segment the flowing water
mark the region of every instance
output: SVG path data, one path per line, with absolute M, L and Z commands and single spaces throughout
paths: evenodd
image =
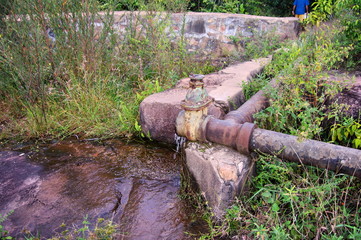
M 97 218 L 111 219 L 120 226 L 120 239 L 192 239 L 186 232 L 193 234 L 204 232 L 205 227 L 193 207 L 181 197 L 181 175 L 183 163 L 181 157 L 171 149 L 152 144 L 126 143 L 119 140 L 109 140 L 101 142 L 89 141 L 68 140 L 41 145 L 21 145 L 14 147 L 9 151 L 0 152 L 0 170 L 4 173 L 0 177 L 0 181 L 4 183 L 0 189 L 0 215 L 13 210 L 13 212 L 3 224 L 14 234 L 19 237 L 24 229 L 49 237 L 64 229 L 59 227 L 63 222 L 67 226 L 74 224 L 80 224 L 85 216 L 91 222 L 95 222 Z

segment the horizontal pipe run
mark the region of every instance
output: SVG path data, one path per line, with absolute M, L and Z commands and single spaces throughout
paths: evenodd
M 248 154 L 252 151 L 259 151 L 267 154 L 271 154 L 285 160 L 318 167 L 355 176 L 361 179 L 361 150 L 354 149 L 331 144 L 313 140 L 307 140 L 301 141 L 295 136 L 280 133 L 256 128 L 254 124 L 248 122 L 253 120 L 253 115 L 267 106 L 268 101 L 261 90 L 238 109 L 229 113 L 225 116 L 224 120 L 216 119 L 210 116 L 206 116 L 206 107 L 200 111 L 192 111 L 180 112 L 176 122 L 176 128 L 179 135 L 184 136 L 193 141 L 208 141 L 224 145 L 231 147 L 244 154 Z M 275 87 L 275 82 L 271 80 L 270 84 Z
M 258 151 L 269 154 L 275 155 L 280 158 L 290 161 L 322 168 L 355 176 L 361 179 L 361 150 L 354 149 L 313 140 L 307 140 L 301 141 L 295 136 L 280 133 L 262 129 L 254 129 L 250 142 L 250 150 L 254 151 Z
M 208 122 L 206 126 L 205 133 L 206 140 L 220 144 L 232 147 L 232 148 L 237 149 L 236 143 L 235 139 L 236 139 L 242 126 L 241 124 L 237 124 L 227 121 L 211 118 Z

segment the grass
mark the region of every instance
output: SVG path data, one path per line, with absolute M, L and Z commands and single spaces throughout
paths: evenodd
M 286 163 L 272 156 L 260 155 L 257 160 L 257 176 L 252 179 L 252 191 L 245 196 L 240 196 L 234 205 L 228 209 L 222 222 L 209 221 L 210 233 L 204 235 L 199 239 L 230 239 L 235 236 L 242 237 L 251 237 L 257 239 L 357 239 L 361 236 L 360 223 L 360 202 L 361 194 L 360 189 L 361 183 L 359 179 L 346 175 L 333 173 L 325 170 L 293 163 Z M 210 219 L 209 214 L 204 217 Z
M 350 176 L 299 164 L 285 162 L 272 156 L 259 153 L 255 155 L 256 167 L 256 176 L 252 179 L 250 192 L 240 196 L 232 206 L 227 210 L 222 221 L 215 220 L 207 208 L 203 215 L 209 227 L 209 232 L 198 239 L 335 239 L 361 239 L 360 206 L 361 202 L 360 179 Z M 310 28 L 300 36 L 300 39 L 284 46 L 274 54 L 272 63 L 266 67 L 264 73 L 245 86 L 245 95 L 249 97 L 256 92 L 264 87 L 271 78 L 277 78 L 278 88 L 267 87 L 263 89 L 268 95 L 270 99 L 270 106 L 256 115 L 257 124 L 259 127 L 307 138 L 360 148 L 358 135 L 360 119 L 353 119 L 344 116 L 340 106 L 336 104 L 326 105 L 327 99 L 331 99 L 345 86 L 343 82 L 331 82 L 327 80 L 327 72 L 333 69 L 338 69 L 351 64 L 353 47 L 346 42 L 341 42 L 344 26 L 336 20 L 331 24 L 321 25 L 316 28 Z
M 0 33 L 0 72 L 2 80 L 0 84 L 0 138 L 60 138 L 76 134 L 85 137 L 96 136 L 109 137 L 138 135 L 141 129 L 138 124 L 138 108 L 140 101 L 150 94 L 161 91 L 172 86 L 176 81 L 192 72 L 203 73 L 214 71 L 214 67 L 208 62 L 193 61 L 192 56 L 187 54 L 182 41 L 172 44 L 166 36 L 165 30 L 169 25 L 169 16 L 160 21 L 154 21 L 156 14 L 154 6 L 147 13 L 145 22 L 134 13 L 134 20 L 121 40 L 113 28 L 113 18 L 111 10 L 102 15 L 98 14 L 99 7 L 96 1 L 65 1 L 61 4 L 54 0 L 45 1 L 14 0 L 13 10 Z M 201 239 L 223 239 L 248 236 L 258 239 L 360 239 L 360 181 L 354 178 L 292 163 L 285 163 L 271 156 L 260 155 L 257 159 L 257 177 L 253 179 L 250 195 L 240 198 L 227 212 L 223 222 L 214 222 L 211 213 L 205 209 L 204 219 L 209 226 L 209 233 L 202 235 Z M 304 35 L 299 40 L 281 48 L 274 56 L 274 61 L 266 69 L 265 75 L 258 78 L 249 89 L 249 96 L 262 87 L 269 77 L 278 76 L 281 88 L 267 91 L 271 98 L 271 107 L 259 114 L 257 120 L 260 127 L 327 141 L 328 131 L 322 124 L 328 117 L 324 110 L 325 100 L 339 90 L 342 85 L 328 85 L 321 73 L 337 67 L 354 51 L 353 46 L 342 42 L 343 27 L 335 22 L 336 28 L 327 27 L 315 29 Z M 263 39 L 242 39 L 236 37 L 232 39 L 243 50 L 234 54 L 238 60 L 268 54 L 280 45 L 268 46 L 268 41 L 279 41 L 271 37 Z M 336 136 L 340 142 L 348 133 L 344 124 L 337 122 L 333 130 L 342 136 Z M 50 26 L 57 40 L 55 44 L 49 36 Z M 103 25 L 102 30 L 95 27 L 98 19 L 102 19 Z M 80 233 L 90 230 L 86 221 Z M 17 19 L 27 13 L 29 18 Z M 338 115 L 337 109 L 333 110 L 332 115 Z M 341 126 L 343 131 L 337 131 L 336 126 Z M 357 64 L 347 61 L 348 66 Z M 141 28 L 146 31 L 140 32 L 135 30 Z

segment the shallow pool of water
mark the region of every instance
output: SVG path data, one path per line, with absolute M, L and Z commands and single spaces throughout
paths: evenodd
M 111 219 L 120 226 L 121 239 L 192 239 L 186 232 L 196 234 L 205 230 L 201 220 L 192 206 L 180 197 L 181 183 L 181 174 L 183 165 L 180 154 L 176 154 L 174 150 L 154 144 L 126 143 L 120 140 L 109 140 L 100 142 L 92 141 L 67 140 L 45 144 L 36 145 L 26 144 L 11 147 L 11 151 L 3 151 L 0 155 L 0 171 L 7 172 L 0 177 L 2 184 L 0 188 L 0 214 L 13 211 L 4 224 L 13 235 L 21 236 L 24 229 L 49 237 L 62 230 L 59 226 L 64 222 L 66 226 L 79 225 L 86 216 L 90 222 L 95 222 L 97 218 Z

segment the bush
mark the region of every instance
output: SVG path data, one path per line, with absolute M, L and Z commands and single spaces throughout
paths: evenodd
M 150 94 L 172 86 L 176 80 L 193 72 L 206 73 L 203 71 L 212 71 L 213 67 L 205 61 L 193 61 L 192 56 L 187 55 L 182 40 L 172 42 L 166 33 L 170 16 L 151 11 L 142 16 L 131 12 L 132 21 L 126 33 L 120 36 L 114 30 L 113 11 L 99 12 L 99 6 L 96 0 L 82 2 L 76 1 L 65 1 L 62 5 L 56 0 L 45 1 L 14 0 L 11 13 L 7 18 L 4 32 L 0 37 L 0 64 L 2 80 L 0 84 L 0 98 L 9 100 L 6 102 L 2 101 L 0 107 L 7 109 L 0 113 L 1 122 L 6 124 L 1 133 L 3 137 L 15 136 L 24 137 L 61 137 L 76 134 L 91 136 L 100 135 L 104 137 L 129 136 L 140 131 L 137 120 L 139 103 L 145 97 Z

